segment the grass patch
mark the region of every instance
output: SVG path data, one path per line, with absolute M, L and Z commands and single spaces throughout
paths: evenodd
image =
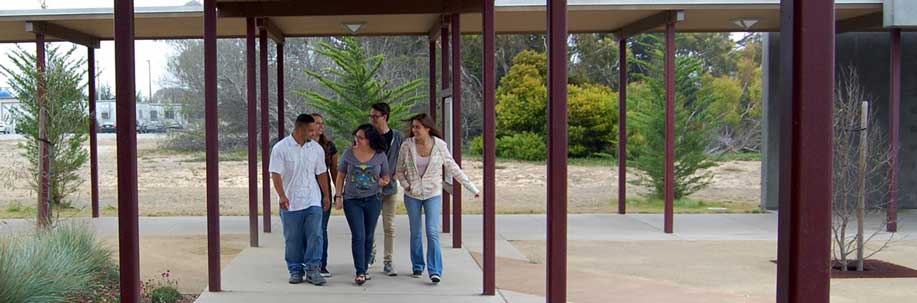
M 742 161 L 761 161 L 763 155 L 759 152 L 738 152 L 736 153 L 726 153 L 713 157 L 713 160 L 717 162 Z
M 26 206 L 21 202 L 17 201 L 18 202 L 11 202 L 5 207 L 0 209 L 0 219 L 35 219 L 37 216 L 37 210 L 34 205 Z M 79 208 L 54 206 L 52 209 L 52 216 L 57 219 L 88 217 L 91 217 L 91 208 Z M 118 216 L 117 208 L 111 205 L 107 205 L 100 210 L 100 216 Z
M 675 213 L 684 214 L 701 214 L 724 213 L 765 213 L 758 205 L 750 203 L 745 203 L 722 201 L 707 201 L 691 199 L 679 199 L 674 202 L 674 207 Z M 626 204 L 628 213 L 664 213 L 664 200 L 652 198 L 646 199 L 637 198 L 639 199 L 629 199 Z

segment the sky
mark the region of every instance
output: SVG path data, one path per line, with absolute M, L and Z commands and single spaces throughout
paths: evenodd
M 150 83 L 154 92 L 164 85 L 160 85 L 166 73 L 167 58 L 173 53 L 171 48 L 166 41 L 157 41 L 144 40 L 135 42 L 135 62 L 136 90 L 147 97 Z M 108 84 L 114 90 L 115 71 L 114 66 L 114 43 L 110 41 L 102 41 L 100 49 L 96 49 L 96 67 L 99 74 L 98 85 Z M 46 0 L 47 8 L 57 9 L 62 8 L 89 8 L 112 7 L 115 0 Z M 1 10 L 18 10 L 41 9 L 40 0 L 18 0 L 16 1 L 5 1 Z M 35 43 L 13 44 L 6 44 L 0 43 L 0 65 L 5 65 L 10 62 L 6 54 L 18 46 L 32 53 L 35 51 Z M 134 0 L 135 7 L 164 6 L 179 6 L 185 4 L 189 0 Z M 86 48 L 78 45 L 75 54 L 85 60 Z M 0 75 L 0 87 L 8 87 L 7 80 L 4 76 Z M 52 46 L 57 45 L 68 47 L 74 46 L 69 43 L 52 43 Z

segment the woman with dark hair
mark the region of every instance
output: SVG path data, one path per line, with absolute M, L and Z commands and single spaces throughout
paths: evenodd
M 412 276 L 418 278 L 422 276 L 425 266 L 432 283 L 439 283 L 442 278 L 442 253 L 439 241 L 439 231 L 441 222 L 443 173 L 447 172 L 474 194 L 474 198 L 479 198 L 480 192 L 463 172 L 451 156 L 447 145 L 442 139 L 442 133 L 436 128 L 432 119 L 426 114 L 420 113 L 406 120 L 411 126 L 408 137 L 401 146 L 397 163 L 395 176 L 405 190 L 404 202 L 408 213 L 410 226 L 410 253 L 412 264 Z M 425 229 L 427 240 L 426 264 L 424 259 L 421 229 L 421 214 L 425 217 Z
M 310 115 L 314 118 L 317 128 L 313 135 L 312 140 L 316 141 L 323 148 L 325 155 L 324 160 L 332 181 L 336 178 L 337 174 L 338 155 L 338 151 L 335 144 L 326 137 L 322 114 L 317 113 L 313 113 Z M 331 209 L 323 210 L 322 227 L 323 241 L 321 266 L 320 271 L 321 275 L 326 278 L 331 277 L 331 273 L 327 270 L 328 258 L 328 250 L 329 240 L 327 231 L 331 213 Z M 327 193 L 333 195 L 334 183 L 330 183 Z
M 355 269 L 355 283 L 362 286 L 368 279 L 367 272 L 368 264 L 371 252 L 375 228 L 381 211 L 381 188 L 389 184 L 391 180 L 390 170 L 385 152 L 386 145 L 382 137 L 371 124 L 362 124 L 353 132 L 354 140 L 354 146 L 344 151 L 339 161 L 338 174 L 335 180 L 336 193 L 334 196 L 337 210 L 343 208 L 351 231 L 352 243 L 352 253 Z

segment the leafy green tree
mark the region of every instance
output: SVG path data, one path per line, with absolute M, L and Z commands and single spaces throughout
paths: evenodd
M 717 95 L 709 93 L 711 88 L 704 85 L 702 59 L 690 56 L 676 56 L 675 155 L 675 197 L 680 198 L 691 194 L 709 185 L 712 179 L 712 173 L 703 170 L 716 165 L 708 157 L 705 151 L 711 143 L 710 132 L 717 127 L 721 118 L 711 106 L 719 101 Z M 632 148 L 636 149 L 634 165 L 646 174 L 634 183 L 650 187 L 656 197 L 664 196 L 664 168 L 666 92 L 661 61 L 651 62 L 640 62 L 651 71 L 650 77 L 644 77 L 640 86 L 632 91 L 630 95 L 636 103 L 631 121 L 634 129 L 641 135 L 641 144 L 632 144 Z M 657 49 L 655 58 L 661 58 L 662 49 Z
M 543 139 L 547 132 L 546 126 L 547 96 L 547 59 L 544 53 L 527 50 L 517 55 L 509 72 L 503 79 L 497 91 L 497 113 L 498 137 L 505 137 L 525 133 L 539 134 Z M 569 142 L 569 152 L 571 156 L 580 157 L 603 153 L 614 149 L 617 136 L 617 109 L 617 94 L 604 85 L 587 84 L 581 85 L 569 84 L 568 88 Z
M 568 114 L 569 154 L 574 157 L 581 157 L 612 154 L 617 145 L 618 131 L 618 95 L 606 86 L 593 84 L 576 85 L 570 84 L 568 88 Z
M 496 106 L 497 116 L 497 131 L 499 136 L 524 132 L 531 132 L 539 134 L 545 134 L 547 101 L 547 89 L 546 85 L 547 69 L 546 63 L 547 59 L 544 53 L 527 50 L 520 53 L 514 58 L 512 67 L 502 81 L 496 92 L 497 102 Z
M 86 86 L 83 77 L 85 75 L 84 60 L 73 58 L 74 48 L 49 47 L 46 53 L 45 94 L 46 101 L 44 107 L 47 113 L 47 121 L 46 125 L 50 164 L 50 199 L 53 206 L 69 206 L 68 196 L 76 191 L 83 181 L 78 170 L 88 161 L 88 154 L 82 145 L 86 142 L 89 123 L 86 98 L 83 92 Z M 12 111 L 19 122 L 16 127 L 18 133 L 24 134 L 27 139 L 18 145 L 24 157 L 28 159 L 31 169 L 31 184 L 34 190 L 39 191 L 39 149 L 41 144 L 38 131 L 38 117 L 41 109 L 37 96 L 39 74 L 35 55 L 18 48 L 7 55 L 11 65 L 0 67 L 3 73 L 7 78 L 13 94 L 21 103 L 21 109 Z
M 368 56 L 360 40 L 348 36 L 331 42 L 319 42 L 314 51 L 332 60 L 336 66 L 322 69 L 321 72 L 306 70 L 306 74 L 317 80 L 321 85 L 331 92 L 329 96 L 314 90 L 300 90 L 295 92 L 307 100 L 307 104 L 321 111 L 327 116 L 325 122 L 336 134 L 348 134 L 359 125 L 368 122 L 368 113 L 372 104 L 382 102 L 389 103 L 392 109 L 390 116 L 392 122 L 405 119 L 416 102 L 427 96 L 412 94 L 424 83 L 423 79 L 416 79 L 390 89 L 388 80 L 379 80 L 378 74 L 383 64 L 384 55 Z M 336 141 L 339 145 L 348 146 L 349 140 L 337 135 Z

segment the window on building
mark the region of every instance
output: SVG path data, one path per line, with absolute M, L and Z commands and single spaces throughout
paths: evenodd
M 165 119 L 175 119 L 175 115 L 174 110 L 167 110 L 165 113 Z
M 110 114 L 107 112 L 102 112 L 101 115 L 101 119 L 105 120 L 110 119 Z
M 150 111 L 150 119 L 153 121 L 157 121 L 159 120 L 158 115 L 158 111 Z

